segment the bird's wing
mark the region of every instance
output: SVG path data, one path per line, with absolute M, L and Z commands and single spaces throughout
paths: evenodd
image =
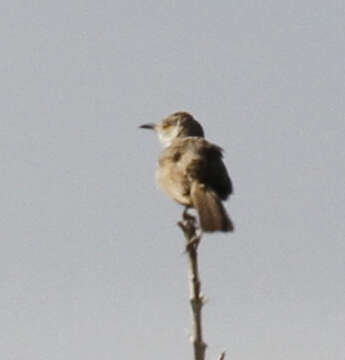
M 203 139 L 196 138 L 189 144 L 195 148 L 193 152 L 197 155 L 191 160 L 186 169 L 187 175 L 212 188 L 223 201 L 232 193 L 233 189 L 232 183 L 222 159 L 222 149 L 218 146 L 210 143 Z

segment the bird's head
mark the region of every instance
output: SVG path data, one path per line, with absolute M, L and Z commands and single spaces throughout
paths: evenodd
M 155 130 L 161 143 L 165 147 L 170 146 L 173 140 L 177 138 L 185 137 L 189 136 L 204 137 L 203 129 L 199 123 L 193 118 L 193 116 L 186 112 L 175 112 L 162 120 L 160 123 L 156 124 L 152 123 L 141 125 L 140 128 L 149 129 Z

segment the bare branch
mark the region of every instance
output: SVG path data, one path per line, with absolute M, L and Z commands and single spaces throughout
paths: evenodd
M 226 355 L 225 351 L 221 353 L 218 359 L 219 360 L 224 360 L 225 358 L 225 353 Z
M 189 261 L 189 275 L 190 301 L 192 310 L 193 322 L 192 321 L 193 329 L 192 339 L 194 350 L 194 360 L 205 360 L 205 351 L 207 346 L 202 337 L 202 321 L 201 312 L 203 304 L 203 298 L 201 294 L 201 285 L 199 277 L 197 249 L 201 239 L 201 235 L 198 236 L 196 232 L 196 219 L 185 210 L 183 214 L 183 220 L 177 224 L 183 229 L 186 242 L 186 250 Z

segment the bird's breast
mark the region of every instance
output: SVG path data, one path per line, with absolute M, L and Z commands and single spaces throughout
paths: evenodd
M 190 185 L 187 177 L 185 174 L 184 170 L 179 161 L 174 161 L 173 157 L 169 158 L 160 158 L 156 172 L 156 180 L 158 185 L 162 191 L 174 200 L 183 205 L 187 206 L 191 205 L 190 194 Z

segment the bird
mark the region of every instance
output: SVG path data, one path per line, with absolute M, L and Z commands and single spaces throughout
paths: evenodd
M 198 214 L 200 229 L 205 232 L 213 232 L 217 231 L 230 232 L 234 230 L 234 225 L 222 203 L 233 193 L 233 185 L 223 161 L 223 152 L 222 148 L 207 141 L 204 136 L 204 131 L 201 125 L 189 112 L 179 111 L 171 114 L 158 123 L 149 123 L 139 126 L 140 128 L 154 130 L 158 136 L 163 149 L 159 157 L 156 173 L 156 181 L 163 192 L 178 203 L 185 206 L 185 210 L 195 208 Z

